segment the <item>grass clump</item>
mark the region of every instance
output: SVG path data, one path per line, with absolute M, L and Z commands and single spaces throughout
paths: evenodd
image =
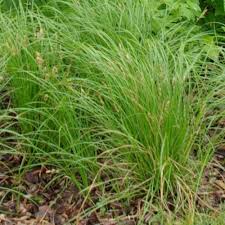
M 157 32 L 152 24 L 155 20 L 150 5 L 144 0 L 144 7 L 140 2 L 122 1 L 123 2 L 97 1 L 66 2 L 66 13 L 48 5 L 32 10 L 20 10 L 16 13 L 2 13 L 0 17 L 2 56 L 4 75 L 9 81 L 8 86 L 12 103 L 9 109 L 1 109 L 6 113 L 13 111 L 16 116 L 15 126 L 7 127 L 14 139 L 22 145 L 22 150 L 33 163 L 39 161 L 58 167 L 82 190 L 88 190 L 90 185 L 105 186 L 104 176 L 108 177 L 115 192 L 126 201 L 135 196 L 145 196 L 147 202 L 159 198 L 166 209 L 168 199 L 173 199 L 172 203 L 178 211 L 186 201 L 193 205 L 193 191 L 197 181 L 196 177 L 193 173 L 202 165 L 206 156 L 212 151 L 205 146 L 204 154 L 200 153 L 203 159 L 200 163 L 193 163 L 192 154 L 193 149 L 201 150 L 207 133 L 207 128 L 203 123 L 212 96 L 215 92 L 214 87 L 208 88 L 205 78 L 217 84 L 224 75 L 224 66 L 218 61 L 209 60 L 212 51 L 206 51 L 211 48 L 218 50 L 216 46 L 206 47 L 205 39 L 209 34 L 199 32 L 197 28 L 186 23 L 178 23 L 169 27 L 163 24 L 157 28 Z M 216 68 L 209 73 L 204 70 L 210 67 Z M 215 73 L 216 79 L 211 79 Z M 221 49 L 219 54 L 224 55 Z

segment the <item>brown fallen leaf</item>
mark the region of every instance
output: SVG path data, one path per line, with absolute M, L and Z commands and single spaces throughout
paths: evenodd
M 30 173 L 26 173 L 25 178 L 26 181 L 32 184 L 36 184 L 40 182 L 40 179 L 38 173 L 28 172 Z
M 222 119 L 218 121 L 218 125 L 223 128 L 225 127 L 225 119 Z
M 6 219 L 6 215 L 4 214 L 0 214 L 0 223 L 3 223 Z
M 215 184 L 221 188 L 225 191 L 225 183 L 221 180 L 217 180 L 216 179 Z
M 113 219 L 101 219 L 100 222 L 100 224 L 104 225 L 102 224 L 107 225 L 115 225 L 118 223 Z
M 18 211 L 21 215 L 26 215 L 28 212 L 26 207 L 25 207 L 23 203 L 20 203 Z
M 15 225 L 54 225 L 45 220 L 43 220 L 40 222 L 39 220 L 35 219 L 27 219 L 26 221 L 25 217 L 23 220 L 23 217 L 20 221 L 19 219 Z
M 40 206 L 38 212 L 35 213 L 36 220 L 37 219 L 39 219 L 41 221 L 45 219 L 45 218 L 51 220 L 54 218 L 54 214 L 55 214 L 54 210 L 53 210 L 47 205 L 43 205 L 45 206 Z
M 225 157 L 225 146 L 220 146 L 216 149 L 215 153 L 216 155 L 220 155 L 224 157 Z

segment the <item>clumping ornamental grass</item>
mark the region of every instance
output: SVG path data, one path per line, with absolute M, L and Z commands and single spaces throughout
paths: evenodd
M 211 104 L 211 96 L 219 86 L 208 89 L 208 80 L 219 85 L 218 80 L 224 78 L 224 66 L 218 62 L 213 62 L 208 59 L 209 50 L 212 46 L 205 47 L 204 38 L 210 34 L 196 32 L 196 28 L 185 23 L 176 24 L 169 28 L 163 24 L 157 33 L 152 32 L 152 18 L 151 5 L 144 1 L 144 6 L 137 1 L 103 1 L 58 1 L 59 5 L 65 4 L 65 13 L 49 4 L 31 10 L 20 7 L 19 10 L 0 14 L 1 78 L 1 87 L 6 86 L 10 94 L 11 104 L 10 108 L 1 108 L 0 121 L 6 121 L 6 117 L 14 122 L 10 125 L 0 123 L 0 135 L 2 132 L 0 147 L 6 151 L 15 151 L 25 155 L 31 165 L 40 162 L 57 167 L 65 174 L 84 192 L 94 185 L 104 187 L 105 183 L 103 174 L 107 176 L 115 193 L 115 197 L 127 200 L 141 195 L 147 202 L 159 198 L 166 208 L 167 199 L 173 199 L 177 209 L 183 207 L 182 202 L 188 200 L 190 204 L 198 176 L 194 174 L 211 152 L 211 144 L 201 147 L 208 128 L 203 123 L 207 109 L 215 106 Z M 192 155 L 194 147 L 198 150 L 204 148 L 200 163 L 193 163 Z M 7 142 L 13 139 L 21 147 L 16 150 Z M 209 76 L 204 68 L 214 68 Z

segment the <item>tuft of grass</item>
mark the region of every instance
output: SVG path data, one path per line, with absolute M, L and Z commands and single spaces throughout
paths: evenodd
M 105 187 L 105 175 L 110 181 L 115 193 L 115 199 L 125 199 L 128 203 L 131 198 L 139 196 L 146 198 L 146 204 L 143 214 L 158 200 L 163 207 L 168 209 L 168 200 L 177 212 L 189 206 L 194 206 L 194 192 L 199 176 L 194 174 L 198 169 L 203 167 L 208 156 L 212 151 L 211 140 L 207 139 L 207 132 L 215 118 L 206 117 L 206 112 L 222 104 L 225 97 L 219 98 L 216 102 L 212 102 L 216 93 L 220 92 L 225 69 L 221 62 L 210 60 L 208 47 L 204 41 L 210 34 L 202 33 L 194 26 L 184 23 L 177 24 L 167 28 L 164 23 L 154 33 L 151 5 L 144 1 L 144 7 L 140 2 L 127 1 L 105 1 L 93 1 L 56 2 L 67 5 L 65 12 L 49 4 L 29 10 L 21 8 L 12 13 L 7 12 L 0 15 L 1 40 L 0 45 L 2 49 L 1 58 L 2 76 L 9 81 L 7 85 L 12 103 L 10 108 L 1 109 L 0 118 L 5 121 L 4 126 L 0 124 L 1 133 L 9 133 L 2 138 L 0 147 L 13 150 L 9 140 L 14 140 L 20 147 L 17 151 L 27 155 L 30 164 L 38 161 L 59 167 L 87 196 L 93 186 Z M 199 162 L 193 163 L 192 151 L 197 150 Z M 219 53 L 224 56 L 222 48 Z

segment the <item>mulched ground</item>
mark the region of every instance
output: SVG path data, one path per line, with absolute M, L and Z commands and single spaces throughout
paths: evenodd
M 99 224 L 106 225 L 134 225 L 138 223 L 134 219 L 138 217 L 138 204 L 131 204 L 129 208 L 124 208 L 121 202 L 114 202 L 107 207 L 108 211 L 103 214 L 98 210 L 82 219 L 77 219 L 82 212 L 92 206 L 87 200 L 84 204 L 84 198 L 75 187 L 71 183 L 66 176 L 62 176 L 56 169 L 48 167 L 40 167 L 34 168 L 27 172 L 20 178 L 18 170 L 22 160 L 22 157 L 10 155 L 3 155 L 0 161 L 0 224 L 5 225 L 62 225 L 66 224 L 89 225 Z M 205 170 L 199 192 L 198 204 L 199 208 L 210 208 L 214 210 L 218 209 L 221 203 L 225 202 L 225 158 L 224 150 L 217 153 Z M 101 194 L 97 190 L 93 190 L 92 197 L 96 203 Z M 121 222 L 116 221 L 114 217 L 121 217 Z
M 204 209 L 207 208 L 214 210 L 218 210 L 220 205 L 224 203 L 225 203 L 225 146 L 221 146 L 216 152 L 212 160 L 207 166 L 204 171 L 203 177 L 201 181 L 201 185 L 200 186 L 198 195 L 199 195 L 198 203 L 199 207 Z
M 99 209 L 85 218 L 79 219 L 79 215 L 81 215 L 83 211 L 93 206 L 101 197 L 101 193 L 95 189 L 91 192 L 92 204 L 88 203 L 79 192 L 77 188 L 70 182 L 66 176 L 62 176 L 56 169 L 48 167 L 38 167 L 26 172 L 21 178 L 19 175 L 18 170 L 22 160 L 22 157 L 10 155 L 5 155 L 1 157 L 0 166 L 0 224 L 5 225 L 62 225 L 66 224 L 89 225 L 99 224 L 110 225 L 115 225 L 119 224 L 124 225 L 136 225 L 135 219 L 131 219 L 138 213 L 137 204 L 131 204 L 130 209 L 126 208 L 119 202 L 110 203 L 107 207 L 107 212 L 102 213 Z M 121 223 L 115 220 L 114 217 L 120 217 Z

